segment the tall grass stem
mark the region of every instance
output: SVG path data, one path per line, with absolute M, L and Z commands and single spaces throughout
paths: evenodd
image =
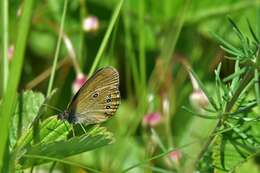
M 8 18 L 9 14 L 8 13 L 8 0 L 2 0 L 2 21 L 3 21 L 2 25 L 3 39 L 2 37 L 3 44 L 2 42 L 3 47 L 2 49 L 3 53 L 2 60 L 3 60 L 2 65 L 3 65 L 2 69 L 3 69 L 2 73 L 3 77 L 2 88 L 2 95 L 6 91 L 8 78 L 9 69 L 8 64 L 8 23 L 9 25 Z
M 17 90 L 20 79 L 23 64 L 27 38 L 30 25 L 34 1 L 32 0 L 25 0 L 20 19 L 19 23 L 17 28 L 19 28 L 16 39 L 14 55 L 13 56 L 12 67 L 11 65 L 10 72 L 9 79 L 8 79 L 6 91 L 3 96 L 2 104 L 0 108 L 0 119 L 1 123 L 0 130 L 0 165 L 0 171 L 2 167 L 4 160 L 3 161 L 5 151 L 7 150 L 6 145 L 8 140 L 9 128 L 11 117 L 13 113 L 16 100 Z
M 63 11 L 61 19 L 61 24 L 60 24 L 58 40 L 57 45 L 55 52 L 54 60 L 53 63 L 52 70 L 48 86 L 47 92 L 47 96 L 49 96 L 51 92 L 53 85 L 55 73 L 55 71 L 57 64 L 59 54 L 60 50 L 60 49 L 62 38 L 64 27 L 65 20 L 67 8 L 68 0 L 64 0 L 64 4 Z
M 139 1 L 139 11 L 138 15 L 139 19 L 139 31 L 138 35 L 139 39 L 139 54 L 140 76 L 142 86 L 142 90 L 145 91 L 146 81 L 146 65 L 145 48 L 145 31 L 144 20 L 145 6 L 144 1 Z
M 109 24 L 108 28 L 102 41 L 96 56 L 94 60 L 93 64 L 90 70 L 89 75 L 90 76 L 92 75 L 97 67 L 99 62 L 100 62 L 101 57 L 106 47 L 111 34 L 113 28 L 119 15 L 121 9 L 123 4 L 124 0 L 120 0 L 118 4 L 117 5 L 116 9 L 115 9 Z

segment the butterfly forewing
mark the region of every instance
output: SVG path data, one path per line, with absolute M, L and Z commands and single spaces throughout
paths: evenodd
M 102 122 L 106 120 L 113 115 L 116 111 L 120 102 L 119 83 L 119 75 L 116 69 L 111 67 L 107 67 L 99 70 L 90 78 L 85 83 L 73 98 L 71 102 L 68 107 L 68 111 L 75 116 L 78 122 L 90 124 Z

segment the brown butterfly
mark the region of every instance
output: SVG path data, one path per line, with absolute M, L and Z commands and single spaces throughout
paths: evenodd
M 74 124 L 76 123 L 93 124 L 100 123 L 105 121 L 109 118 L 114 115 L 120 103 L 119 78 L 119 74 L 115 68 L 111 67 L 104 67 L 96 72 L 93 76 L 89 78 L 74 96 L 68 106 L 66 110 L 62 113 L 58 115 L 58 119 L 62 120 L 66 120 L 70 123 Z

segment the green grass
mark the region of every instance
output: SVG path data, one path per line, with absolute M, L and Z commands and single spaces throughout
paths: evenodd
M 48 86 L 47 92 L 47 96 L 49 96 L 52 90 L 54 80 L 56 65 L 57 67 L 57 63 L 60 51 L 62 35 L 64 29 L 64 25 L 66 14 L 68 2 L 69 1 L 65 0 L 64 3 L 63 11 L 61 19 L 61 23 L 59 29 L 59 35 L 57 43 L 57 45 L 54 58 L 53 63 L 51 74 Z
M 259 1 L 235 1 L 229 0 L 221 2 L 204 0 L 197 2 L 186 0 L 170 1 L 107 0 L 101 1 L 86 0 L 70 1 L 40 1 L 26 0 L 21 4 L 4 0 L 1 4 L 1 51 L 0 63 L 1 67 L 0 122 L 0 172 L 30 171 L 35 172 L 42 170 L 47 171 L 78 172 L 82 171 L 97 172 L 163 172 L 189 173 L 197 171 L 204 172 L 253 171 L 259 167 L 259 163 L 251 161 L 258 157 L 259 149 L 259 79 Z M 73 95 L 72 90 L 73 84 L 79 73 L 83 73 L 88 79 L 99 67 L 112 66 L 118 70 L 120 77 L 120 87 L 121 103 L 115 115 L 107 122 L 96 125 L 72 125 L 65 121 L 58 120 L 56 114 L 60 112 L 54 107 L 65 110 Z M 90 15 L 98 16 L 100 27 L 94 32 L 87 32 L 82 29 L 82 23 Z M 8 60 L 8 47 L 13 44 L 16 46 L 12 60 Z M 153 115 L 160 116 L 159 123 L 144 122 Z M 70 47 L 65 44 L 64 35 L 70 42 L 75 56 L 71 57 Z M 179 158 L 172 158 L 173 152 L 180 153 Z M 197 88 L 192 85 L 190 74 L 194 78 Z M 31 90 L 25 89 L 32 81 Z M 16 14 L 19 8 L 22 12 L 20 16 Z
M 3 157 L 7 150 L 8 138 L 9 126 L 12 115 L 16 97 L 17 93 L 17 90 L 20 79 L 24 57 L 25 50 L 27 37 L 31 20 L 33 5 L 33 0 L 26 0 L 24 3 L 24 7 L 23 12 L 21 15 L 18 27 L 19 28 L 16 39 L 15 48 L 15 52 L 14 52 L 12 65 L 10 69 L 10 73 L 8 79 L 6 90 L 3 96 L 2 104 L 0 108 L 0 115 L 1 115 L 0 119 L 3 124 L 1 125 L 0 130 L 1 131 L 0 136 L 1 141 L 0 146 L 0 169 L 3 167 L 4 161 Z
M 9 36 L 8 29 L 8 2 L 7 0 L 3 0 L 1 5 L 2 9 L 1 12 L 2 10 L 2 28 L 3 42 L 3 46 L 2 50 L 3 50 L 2 60 L 3 60 L 2 64 L 3 68 L 2 66 L 3 71 L 2 72 L 3 76 L 2 78 L 3 82 L 2 83 L 2 87 L 1 87 L 3 91 L 0 93 L 4 93 L 7 87 L 8 75 L 9 71 L 8 58 L 8 34 Z

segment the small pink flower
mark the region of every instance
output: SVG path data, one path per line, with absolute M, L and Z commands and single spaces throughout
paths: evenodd
M 193 91 L 190 96 L 189 98 L 192 105 L 196 108 L 206 108 L 208 106 L 209 102 L 208 98 L 207 97 L 204 92 L 203 92 L 199 86 L 198 82 L 197 81 L 193 75 L 193 74 L 189 72 L 190 79 L 192 84 L 193 90 Z
M 8 55 L 8 60 L 11 61 L 13 57 L 14 51 L 14 45 L 10 45 L 8 49 L 8 53 L 7 51 Z
M 181 152 L 178 150 L 174 151 L 173 151 L 169 153 L 169 157 L 174 163 L 178 163 L 180 160 L 182 156 Z
M 209 102 L 207 97 L 202 90 L 198 89 L 200 90 L 194 90 L 191 94 L 189 98 L 190 98 L 190 101 L 193 106 L 199 108 L 206 108 L 209 104 Z
M 77 76 L 73 83 L 72 90 L 73 93 L 75 94 L 82 86 L 86 81 L 87 79 L 84 75 L 83 73 L 79 73 L 78 75 L 77 73 Z
M 152 127 L 155 126 L 161 122 L 161 114 L 157 112 L 152 112 L 154 113 L 150 113 L 144 116 L 143 120 L 143 124 L 146 125 L 148 125 Z
M 84 31 L 89 32 L 96 32 L 99 28 L 99 24 L 100 26 L 98 18 L 95 16 L 90 16 L 88 17 L 83 20 L 83 22 L 82 27 Z

